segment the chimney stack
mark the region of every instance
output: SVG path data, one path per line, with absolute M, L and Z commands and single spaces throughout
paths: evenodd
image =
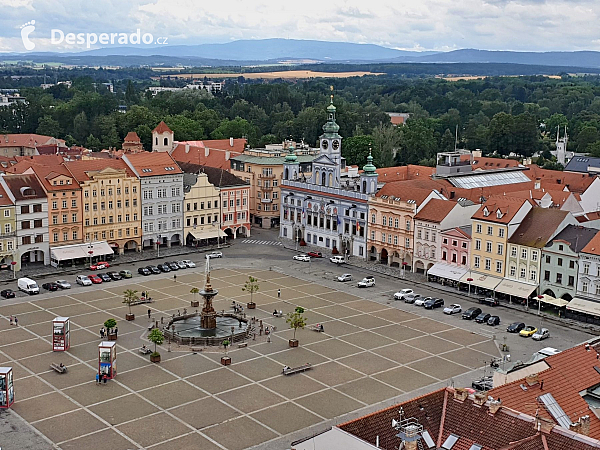
M 484 405 L 487 400 L 487 396 L 484 394 L 478 393 L 474 395 L 474 404 L 481 406 Z
M 468 392 L 466 389 L 462 388 L 456 388 L 454 392 L 454 399 L 455 399 L 461 402 L 464 402 L 468 396 Z
M 229 161 L 230 157 L 230 152 L 228 149 L 225 153 L 225 157 L 226 161 Z
M 185 151 L 186 155 L 188 152 L 189 154 L 190 146 L 187 142 L 185 145 Z
M 209 155 L 209 148 L 207 147 L 205 147 L 205 157 L 208 157 Z
M 489 406 L 489 410 L 490 414 L 494 415 L 501 407 L 503 405 L 499 397 L 497 400 L 494 400 L 490 401 Z
M 536 178 L 534 187 L 536 188 L 534 189 L 540 189 L 541 185 L 541 180 L 538 176 L 538 178 Z
M 590 430 L 590 418 L 589 414 L 584 416 L 580 417 L 579 421 L 581 425 L 580 431 L 579 432 L 584 435 L 589 436 Z
M 230 137 L 230 147 L 233 147 L 234 145 L 234 138 L 232 137 Z

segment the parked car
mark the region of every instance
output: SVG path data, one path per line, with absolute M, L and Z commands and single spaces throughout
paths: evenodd
M 404 300 L 404 297 L 407 295 L 412 294 L 415 292 L 411 289 L 406 288 L 399 291 L 394 294 L 394 300 Z
M 337 264 L 344 264 L 345 262 L 345 260 L 343 256 L 339 255 L 335 255 L 331 257 L 330 258 L 330 262 Z
M 453 304 L 446 307 L 444 308 L 443 312 L 446 314 L 453 315 L 451 314 L 461 313 L 462 311 L 461 305 L 457 304 Z
M 480 304 L 483 304 L 494 307 L 499 305 L 499 301 L 497 299 L 489 297 L 485 297 L 487 298 L 480 298 L 479 301 Z
M 104 282 L 111 282 L 112 280 L 112 278 L 106 273 L 98 273 L 97 276 Z
M 541 328 L 532 335 L 532 339 L 537 341 L 545 339 L 549 337 L 549 330 L 546 328 Z
M 195 268 L 196 266 L 196 265 L 193 261 L 189 260 L 182 260 L 181 262 L 185 263 L 188 268 Z
M 145 276 L 147 276 L 151 275 L 151 274 L 150 270 L 146 267 L 140 267 L 142 268 L 138 268 L 138 274 Z
M 210 253 L 205 256 L 210 259 L 215 258 L 222 258 L 223 256 L 222 252 L 218 251 L 214 251 Z
M 27 293 L 30 295 L 34 295 L 39 294 L 40 290 L 36 282 L 32 279 L 25 277 L 17 279 L 17 283 L 19 290 Z
M 425 309 L 432 309 L 445 306 L 444 305 L 444 300 L 440 298 L 436 298 L 429 300 L 423 304 Z
M 307 253 L 308 256 L 316 258 L 322 258 L 322 252 L 312 251 Z
M 337 277 L 337 280 L 341 282 L 353 281 L 352 280 L 352 276 L 353 275 L 345 273 L 347 274 L 342 274 L 342 275 Z
M 118 272 L 114 271 L 107 272 L 107 274 L 113 281 L 118 281 L 122 279 L 122 277 Z
M 475 322 L 480 323 L 487 323 L 487 322 L 491 316 L 491 314 L 482 312 L 475 318 Z
M 306 262 L 310 262 L 310 258 L 309 256 L 305 254 L 300 254 L 302 255 L 294 255 L 293 258 L 294 260 Z
M 521 322 L 514 322 L 507 327 L 507 332 L 512 333 L 519 333 L 524 327 L 525 329 L 525 324 Z
M 59 287 L 56 283 L 52 282 L 49 282 L 42 284 L 42 288 L 43 288 L 49 291 L 56 291 L 60 288 Z
M 520 336 L 525 337 L 530 337 L 538 331 L 536 326 L 525 326 L 519 333 Z
M 179 267 L 177 263 L 173 262 L 167 262 L 163 263 L 166 264 L 172 271 L 176 271 L 179 270 Z
M 158 264 L 157 266 L 160 271 L 161 269 L 161 272 L 170 272 L 171 270 L 169 266 L 165 264 Z M 150 275 L 150 273 L 152 272 L 148 271 Z
M 92 281 L 85 275 L 78 275 L 76 278 L 76 283 L 83 286 L 88 286 L 92 285 Z
M 131 271 L 127 270 L 121 270 L 119 273 L 120 276 L 125 279 L 132 278 L 132 274 Z
M 182 261 L 175 261 L 175 262 L 178 266 L 180 269 L 184 269 L 188 268 L 187 264 L 186 264 Z
M 153 265 L 148 265 L 150 266 L 146 266 L 146 269 L 152 274 L 160 274 L 161 272 L 161 271 L 158 267 Z
M 482 313 L 481 309 L 477 307 L 472 307 L 468 309 L 462 314 L 462 319 L 468 320 L 472 320 Z
M 15 298 L 16 294 L 15 293 L 12 289 L 5 289 L 0 292 L 0 294 L 1 296 L 8 299 L 9 298 Z
M 435 298 L 433 297 L 416 297 L 413 304 L 416 306 L 423 306 L 425 302 L 431 300 Z
M 102 261 L 91 265 L 90 268 L 90 270 L 100 270 L 105 269 L 110 267 L 110 265 L 108 262 Z
M 491 326 L 496 326 L 500 324 L 500 317 L 496 315 L 493 315 L 488 319 L 487 324 Z
M 421 295 L 419 294 L 409 294 L 404 297 L 404 302 L 407 303 L 412 304 L 417 300 L 421 298 Z
M 375 286 L 375 281 L 374 277 L 370 276 L 371 277 L 366 277 L 358 283 L 358 287 L 361 288 L 365 288 Z
M 472 384 L 472 388 L 481 391 L 488 391 L 492 389 L 493 387 L 493 380 L 492 376 L 485 376 L 481 378 L 473 381 Z
M 95 284 L 100 284 L 103 282 L 102 278 L 95 274 L 91 274 L 93 275 L 89 275 L 88 277 L 94 285 Z
M 69 289 L 71 288 L 71 284 L 65 280 L 57 280 L 56 283 L 61 289 Z

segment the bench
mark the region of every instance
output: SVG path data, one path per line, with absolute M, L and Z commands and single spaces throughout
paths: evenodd
M 319 324 L 317 324 L 310 328 L 314 331 L 319 332 L 324 332 L 324 328 L 323 325 Z
M 245 341 L 244 343 L 240 343 L 238 344 L 238 348 L 246 348 L 248 344 Z
M 303 372 L 312 369 L 312 365 L 310 363 L 306 363 L 306 364 L 293 368 L 288 367 L 284 367 L 282 371 L 283 375 L 291 375 L 293 374 Z
M 278 312 L 273 312 L 272 316 L 279 318 L 283 317 L 283 312 L 281 311 L 276 311 Z
M 131 301 L 131 306 L 143 304 L 149 303 L 153 303 L 155 301 L 151 298 L 140 298 L 139 300 L 132 302 Z
M 62 367 L 59 365 L 54 363 L 50 363 L 50 368 L 61 374 L 67 372 L 67 367 L 63 365 Z
M 145 355 L 148 354 L 152 353 L 152 350 L 148 348 L 143 348 L 143 347 L 139 349 L 139 351 L 140 353 Z
M 191 350 L 193 352 L 200 352 L 204 350 L 202 348 L 192 347 Z

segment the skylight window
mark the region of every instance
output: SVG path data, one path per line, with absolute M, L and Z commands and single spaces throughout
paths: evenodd
M 152 169 L 148 168 L 144 168 L 143 170 L 142 168 L 142 172 L 147 173 L 152 172 Z
M 482 445 L 478 444 L 473 444 L 470 448 L 469 450 L 482 450 Z
M 450 434 L 444 443 L 443 443 L 441 448 L 445 450 L 451 450 L 456 443 L 460 437 L 454 434 Z

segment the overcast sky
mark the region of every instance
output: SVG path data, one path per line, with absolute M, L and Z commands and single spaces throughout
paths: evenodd
M 170 44 L 193 44 L 225 42 L 242 39 L 282 38 L 309 39 L 378 44 L 388 47 L 409 50 L 449 50 L 463 48 L 534 51 L 569 50 L 600 50 L 599 1 L 595 0 L 371 0 L 320 1 L 312 0 L 231 0 L 206 1 L 190 0 L 97 0 L 91 1 L 59 0 L 0 0 L 0 51 L 25 51 L 21 38 L 21 26 L 34 19 L 36 24 L 29 37 L 36 44 L 35 51 L 85 50 L 85 45 L 50 45 L 50 30 L 56 28 L 65 32 L 130 33 L 139 28 L 142 33 L 151 33 L 155 38 L 165 36 Z

